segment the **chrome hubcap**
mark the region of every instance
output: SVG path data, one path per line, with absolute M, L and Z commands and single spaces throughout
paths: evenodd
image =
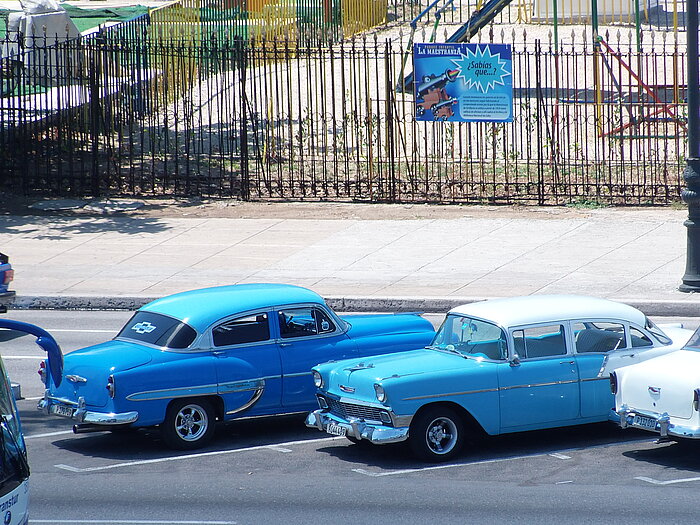
M 450 419 L 444 418 L 436 418 L 428 427 L 426 435 L 428 446 L 433 453 L 440 455 L 449 453 L 454 447 L 457 441 L 458 434 L 456 426 Z
M 206 412 L 199 405 L 187 405 L 179 411 L 175 420 L 175 427 L 180 438 L 186 441 L 195 441 L 200 438 L 206 431 L 208 427 L 208 420 Z

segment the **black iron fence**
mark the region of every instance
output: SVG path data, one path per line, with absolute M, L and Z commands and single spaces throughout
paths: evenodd
M 513 44 L 514 122 L 505 124 L 481 123 L 417 122 L 414 95 L 396 90 L 411 67 L 406 40 L 371 38 L 308 44 L 299 41 L 232 38 L 167 38 L 153 35 L 148 23 L 125 26 L 49 47 L 38 40 L 17 42 L 18 51 L 2 60 L 0 110 L 0 184 L 3 189 L 27 194 L 103 196 L 210 196 L 249 199 L 312 199 L 399 202 L 468 202 L 558 204 L 594 202 L 616 204 L 662 204 L 679 201 L 685 152 L 685 58 L 676 41 L 646 34 L 640 50 L 637 38 L 606 35 L 594 46 L 587 35 L 572 35 L 555 46 L 550 42 L 530 41 L 520 32 L 490 34 L 493 40 Z

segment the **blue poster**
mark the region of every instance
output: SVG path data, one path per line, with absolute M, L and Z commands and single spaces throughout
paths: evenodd
M 416 43 L 413 50 L 414 78 L 416 109 L 416 119 L 422 121 L 503 122 L 513 122 L 512 58 L 511 46 L 506 44 L 426 43 Z

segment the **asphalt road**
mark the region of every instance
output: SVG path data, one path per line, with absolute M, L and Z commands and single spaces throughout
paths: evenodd
M 231 422 L 220 426 L 212 445 L 194 453 L 173 452 L 163 448 L 156 432 L 72 434 L 68 421 L 44 416 L 34 409 L 42 390 L 36 371 L 41 351 L 28 336 L 5 341 L 0 347 L 12 379 L 21 383 L 24 398 L 19 403 L 31 464 L 31 524 L 190 524 L 405 523 L 457 524 L 490 522 L 523 523 L 633 523 L 661 519 L 666 523 L 698 522 L 697 493 L 700 483 L 700 445 L 654 444 L 653 435 L 604 424 L 501 436 L 474 443 L 455 462 L 434 466 L 416 462 L 402 445 L 376 447 L 351 444 L 343 438 L 334 438 L 305 427 L 300 416 Z M 126 312 L 70 312 L 12 311 L 7 316 L 35 323 L 54 333 L 65 352 L 112 337 L 130 314 Z M 698 327 L 700 319 L 684 319 L 685 326 Z

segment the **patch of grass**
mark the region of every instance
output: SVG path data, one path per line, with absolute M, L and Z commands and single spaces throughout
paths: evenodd
M 578 197 L 571 202 L 565 205 L 567 207 L 579 209 L 599 209 L 606 208 L 607 205 L 596 200 L 588 197 Z

